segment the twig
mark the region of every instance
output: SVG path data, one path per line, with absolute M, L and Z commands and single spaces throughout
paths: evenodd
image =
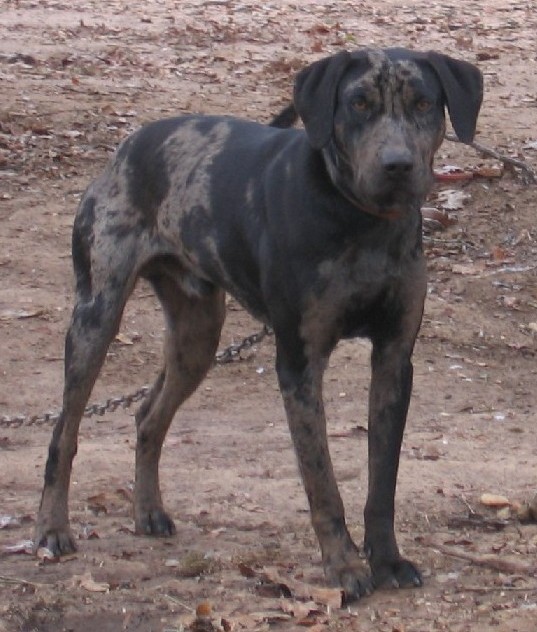
M 460 592 L 476 592 L 480 593 L 495 592 L 520 592 L 531 593 L 537 591 L 537 584 L 532 586 L 521 587 L 515 586 L 467 586 L 461 587 Z
M 502 573 L 522 575 L 537 576 L 537 563 L 526 563 L 519 561 L 508 560 L 502 559 L 494 555 L 477 555 L 454 549 L 450 547 L 430 541 L 426 541 L 425 544 L 437 550 L 444 555 L 464 560 L 476 565 L 485 566 Z
M 486 156 L 494 158 L 501 161 L 503 164 L 515 167 L 521 170 L 525 173 L 527 183 L 537 183 L 537 175 L 533 169 L 524 161 L 510 157 L 480 143 L 474 141 L 468 144 L 476 150 Z M 460 143 L 461 141 L 453 134 L 446 133 L 445 138 L 450 141 Z
M 10 584 L 15 584 L 33 586 L 37 586 L 42 585 L 27 580 L 21 579 L 15 577 L 11 577 L 3 575 L 0 575 L 0 581 L 1 583 Z
M 172 603 L 181 607 L 187 611 L 195 614 L 196 610 L 193 608 L 189 606 L 175 597 L 166 593 L 163 596 L 164 598 Z
M 464 494 L 460 494 L 460 498 L 467 508 L 469 512 L 469 515 L 474 516 L 475 516 L 476 512 L 465 497 Z

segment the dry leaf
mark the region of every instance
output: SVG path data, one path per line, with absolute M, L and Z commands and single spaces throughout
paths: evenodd
M 170 558 L 165 560 L 164 566 L 168 568 L 176 568 L 180 566 L 181 564 L 180 560 L 174 558 Z
M 74 575 L 72 578 L 72 582 L 75 587 L 80 587 L 90 592 L 97 593 L 104 593 L 109 592 L 110 588 L 109 584 L 105 582 L 98 582 L 94 580 L 90 572 L 89 571 L 81 575 Z
M 323 614 L 319 609 L 318 604 L 313 601 L 301 602 L 303 601 L 295 601 L 282 599 L 280 602 L 280 606 L 283 612 L 293 615 L 296 619 L 303 619 L 312 613 L 316 613 Z
M 265 568 L 260 575 L 268 581 L 282 589 L 286 589 L 290 597 L 308 600 L 312 599 L 317 603 L 332 608 L 341 608 L 343 603 L 343 591 L 338 588 L 320 588 L 292 578 L 282 577 L 278 570 L 273 568 Z
M 477 168 L 474 172 L 475 177 L 489 178 L 502 178 L 504 171 L 503 166 L 495 166 L 489 167 L 484 166 Z
M 340 609 L 343 604 L 344 595 L 342 590 L 338 588 L 323 588 L 311 587 L 310 590 L 312 599 L 316 602 L 332 609 Z
M 496 262 L 503 262 L 510 257 L 510 253 L 506 249 L 501 246 L 494 246 L 491 250 L 491 258 Z
M 480 498 L 480 503 L 485 506 L 498 508 L 508 506 L 510 503 L 507 497 L 501 495 L 489 493 L 483 493 Z
M 446 189 L 438 192 L 437 200 L 439 205 L 446 210 L 460 210 L 469 198 L 469 195 L 463 191 L 454 189 Z
M 476 59 L 479 61 L 483 61 L 499 59 L 500 55 L 500 50 L 493 48 L 485 48 L 480 50 L 476 54 Z
M 88 509 L 96 514 L 106 514 L 110 510 L 116 510 L 132 502 L 132 493 L 128 490 L 124 488 L 119 488 L 115 490 L 105 491 L 88 497 Z
M 257 576 L 257 572 L 251 567 L 239 561 L 238 568 L 240 572 L 243 577 L 252 578 L 256 577 Z
M 459 167 L 451 165 L 446 165 L 435 170 L 434 175 L 436 180 L 441 182 L 467 181 L 473 179 L 474 173 L 470 171 L 466 171 Z
M 436 225 L 440 228 L 446 228 L 452 225 L 458 223 L 456 219 L 449 216 L 448 212 L 432 207 L 424 207 L 420 210 L 425 223 L 427 224 L 432 223 L 430 224 Z
M 484 269 L 484 264 L 466 263 L 461 264 L 453 264 L 452 268 L 452 272 L 456 274 L 467 275 L 474 275 L 482 273 Z
M 133 339 L 132 337 L 127 335 L 127 334 L 122 333 L 118 333 L 115 338 L 115 341 L 119 343 L 127 346 L 132 345 L 134 344 Z

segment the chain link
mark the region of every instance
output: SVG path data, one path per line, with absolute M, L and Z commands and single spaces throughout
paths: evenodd
M 109 412 L 113 412 L 120 407 L 127 409 L 135 403 L 144 399 L 151 389 L 146 384 L 131 394 L 109 398 L 104 402 L 91 404 L 86 407 L 83 416 L 89 418 L 95 415 L 102 416 Z M 216 354 L 215 364 L 227 364 L 241 358 L 241 352 L 260 342 L 267 336 L 272 335 L 272 330 L 265 325 L 262 330 L 246 337 L 239 343 L 233 344 Z M 47 424 L 55 424 L 58 420 L 61 413 L 57 412 L 48 412 L 38 415 L 0 416 L 0 428 L 17 428 L 23 426 L 37 426 Z

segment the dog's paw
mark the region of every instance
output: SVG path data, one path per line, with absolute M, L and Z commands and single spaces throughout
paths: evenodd
M 164 510 L 158 508 L 141 513 L 136 520 L 136 534 L 160 537 L 168 537 L 176 534 L 176 526 L 173 521 Z
M 338 577 L 337 581 L 331 581 L 332 584 L 340 586 L 343 592 L 343 603 L 346 604 L 356 601 L 365 596 L 370 595 L 373 591 L 374 587 L 372 583 L 371 578 L 366 569 L 358 569 L 353 565 L 352 567 L 342 568 L 338 569 Z
M 324 567 L 326 579 L 331 586 L 339 587 L 343 590 L 344 603 L 349 603 L 357 600 L 372 593 L 373 587 L 368 566 L 357 552 L 348 550 L 343 558 L 337 557 L 324 561 Z
M 372 566 L 372 583 L 375 588 L 386 585 L 397 588 L 418 587 L 423 586 L 423 581 L 420 571 L 409 561 L 401 558 L 392 562 L 385 562 L 378 564 Z
M 57 557 L 73 553 L 77 550 L 74 537 L 72 533 L 68 527 L 43 530 L 38 527 L 35 534 L 33 548 L 34 554 L 38 553 L 39 549 L 44 548 L 51 552 L 53 556 Z

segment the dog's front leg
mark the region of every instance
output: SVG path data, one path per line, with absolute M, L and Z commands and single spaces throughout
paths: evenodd
M 368 497 L 364 513 L 365 523 L 364 547 L 370 563 L 374 588 L 387 583 L 397 587 L 410 586 L 420 586 L 422 582 L 420 574 L 411 562 L 401 557 L 396 541 L 394 530 L 394 502 L 400 451 L 412 387 L 413 371 L 408 345 L 404 349 L 402 343 L 373 343 L 368 435 L 369 455 L 369 474 Z
M 304 360 L 303 349 L 295 347 L 292 354 L 277 341 L 278 350 L 277 361 L 277 371 L 290 429 L 299 465 L 310 507 L 312 524 L 320 544 L 325 574 L 330 583 L 342 587 L 348 600 L 354 599 L 370 592 L 369 572 L 359 554 L 358 549 L 350 537 L 345 521 L 344 507 L 337 485 L 329 452 L 322 394 L 322 379 L 326 361 L 321 358 L 314 360 Z

